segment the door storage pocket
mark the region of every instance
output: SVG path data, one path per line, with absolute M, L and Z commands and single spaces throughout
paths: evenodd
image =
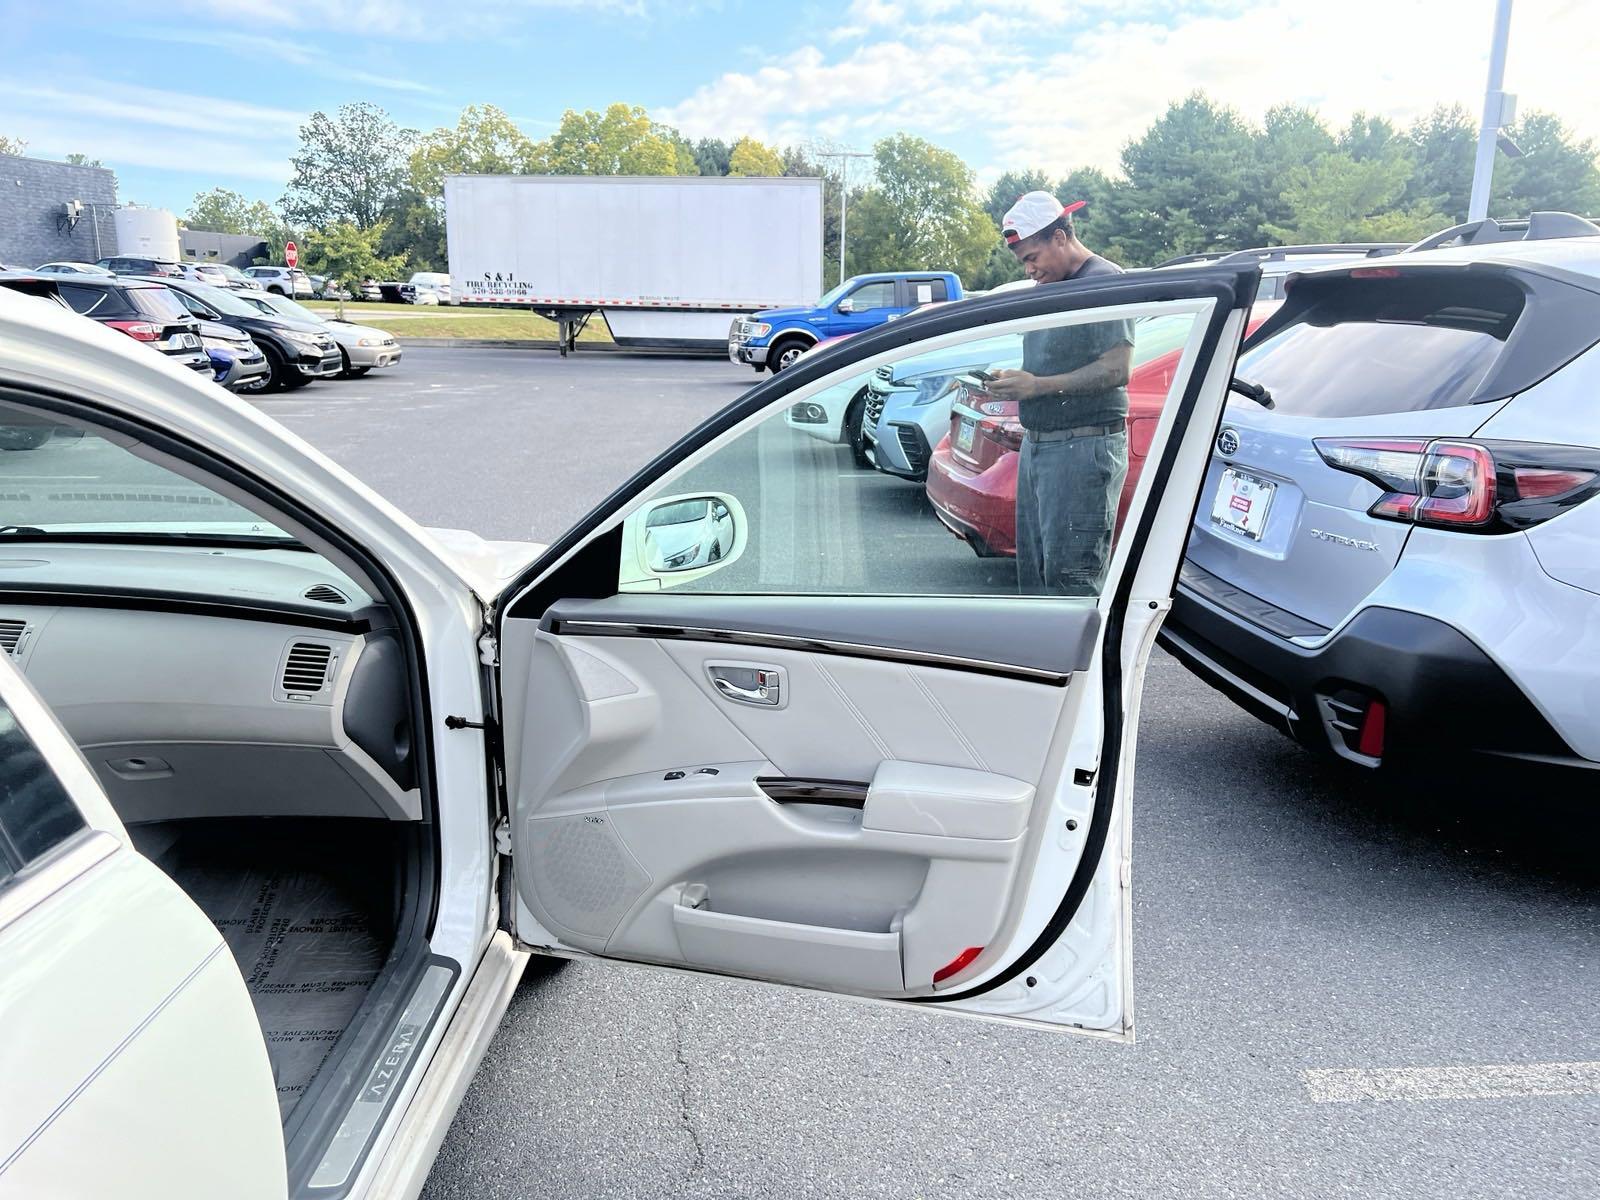
M 904 991 L 899 932 L 867 932 L 795 923 L 722 913 L 680 903 L 673 908 L 674 926 L 681 952 L 690 964 L 741 974 L 873 994 Z

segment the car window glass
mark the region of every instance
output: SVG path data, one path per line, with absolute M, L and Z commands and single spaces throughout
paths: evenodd
M 81 814 L 38 748 L 17 722 L 10 707 L 0 701 L 0 883 L 87 826 Z
M 128 288 L 128 299 L 143 314 L 162 321 L 185 321 L 191 315 L 171 290 L 164 287 Z
M 1500 355 L 1522 312 L 1523 298 L 1517 287 L 1498 279 L 1452 280 L 1445 287 L 1431 280 L 1375 277 L 1329 283 L 1311 295 L 1290 289 L 1289 306 L 1306 297 L 1292 319 L 1240 356 L 1237 373 L 1271 391 L 1276 415 L 1332 418 L 1427 410 L 1467 403 Z
M 1064 314 L 1038 330 L 997 335 L 988 327 L 955 345 L 911 352 L 869 371 L 852 370 L 795 393 L 772 413 L 661 486 L 632 512 L 623 530 L 618 582 L 622 591 L 676 591 L 728 594 L 1097 595 L 1149 445 L 1130 460 L 1125 415 L 1158 416 L 1169 396 L 1180 393 L 1188 374 L 1177 369 L 1184 345 L 1199 335 L 1193 310 L 1139 321 L 1149 308 L 1114 317 L 1099 313 Z M 1155 351 L 1172 355 L 1175 370 L 1143 383 L 1149 395 L 1113 383 L 1071 391 L 1071 373 L 1093 365 L 1114 375 L 1141 360 L 1143 330 L 1150 330 Z M 1040 382 L 1038 394 L 1018 400 L 996 379 L 1025 367 Z M 862 413 L 861 466 L 844 420 L 851 412 Z
M 87 287 L 63 283 L 59 288 L 59 295 L 75 312 L 86 315 L 101 315 L 121 310 L 123 306 L 117 294 L 112 289 Z
M 862 284 L 848 295 L 856 313 L 878 309 L 895 307 L 895 286 L 893 280 Z

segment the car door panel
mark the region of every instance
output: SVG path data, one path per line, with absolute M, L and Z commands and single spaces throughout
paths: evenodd
M 1128 724 L 1155 625 L 1164 612 L 1250 295 L 1253 272 L 1036 291 L 923 313 L 852 341 L 839 365 L 798 368 L 715 418 L 608 502 L 606 512 L 551 552 L 556 566 L 508 597 L 499 626 L 518 934 L 526 944 L 757 977 L 869 997 L 955 1004 L 962 1010 L 1129 1035 L 1125 801 L 1133 738 Z M 608 539 L 640 492 L 738 491 L 776 471 L 773 495 L 799 497 L 819 515 L 836 511 L 823 474 L 785 476 L 784 449 L 759 423 L 847 372 L 873 369 L 898 347 L 905 356 L 992 336 L 1010 315 L 1021 333 L 1059 312 L 1067 325 L 1187 312 L 1195 322 L 1177 375 L 1184 400 L 1167 406 L 1103 595 L 1081 599 L 978 595 L 808 594 L 795 546 L 761 559 L 759 537 L 804 526 L 760 491 L 740 497 L 757 551 L 719 569 L 730 587 L 622 593 L 606 582 Z M 717 464 L 706 456 L 754 431 L 751 453 Z M 561 558 L 576 564 L 563 585 Z M 1180 491 L 1161 499 L 1169 475 Z M 789 582 L 762 593 L 761 579 Z

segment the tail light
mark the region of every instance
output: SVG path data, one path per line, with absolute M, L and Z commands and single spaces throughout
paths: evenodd
M 137 340 L 145 342 L 152 342 L 159 341 L 163 335 L 162 327 L 152 323 L 144 321 L 110 320 L 106 324 L 121 331 Z
M 1020 451 L 1023 439 L 1023 426 L 1014 417 L 1009 419 L 985 419 L 978 425 L 978 431 L 981 435 L 1005 449 L 1015 451 Z
M 1600 452 L 1584 448 L 1531 443 L 1405 438 L 1333 438 L 1314 441 L 1319 454 L 1329 466 L 1364 477 L 1385 491 L 1367 510 L 1371 516 L 1408 523 L 1474 532 L 1504 532 L 1536 525 L 1600 492 Z

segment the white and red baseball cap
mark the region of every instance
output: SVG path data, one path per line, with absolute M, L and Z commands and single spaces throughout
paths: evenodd
M 1004 217 L 1002 232 L 1007 244 L 1014 244 L 1039 232 L 1062 217 L 1073 213 L 1084 207 L 1087 202 L 1080 200 L 1064 206 L 1056 196 L 1042 190 L 1036 190 L 1025 194 L 1018 199 Z

